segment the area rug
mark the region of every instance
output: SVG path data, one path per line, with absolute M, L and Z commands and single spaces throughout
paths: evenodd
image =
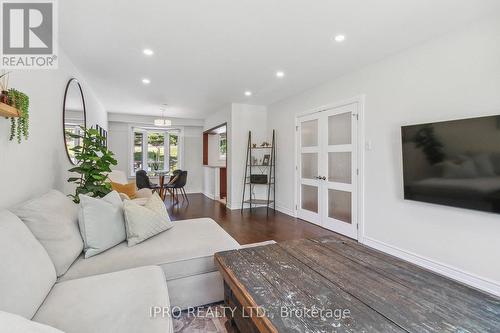
M 174 329 L 174 333 L 228 333 L 224 326 L 228 319 L 224 316 L 223 303 L 202 307 L 201 307 L 192 312 L 184 311 L 178 316 L 173 319 Z

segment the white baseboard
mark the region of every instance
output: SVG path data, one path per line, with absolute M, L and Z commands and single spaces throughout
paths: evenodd
M 432 260 L 411 252 L 396 247 L 366 236 L 362 238 L 361 242 L 365 245 L 389 254 L 397 257 L 450 278 L 463 283 L 500 297 L 500 282 L 490 280 L 448 265 Z
M 204 195 L 210 199 L 212 200 L 216 200 L 215 199 L 214 195 L 204 192 L 203 191 L 203 195 Z
M 276 210 L 282 213 L 290 216 L 295 218 L 296 216 L 296 214 L 294 210 L 288 208 L 283 206 L 278 203 L 276 205 Z

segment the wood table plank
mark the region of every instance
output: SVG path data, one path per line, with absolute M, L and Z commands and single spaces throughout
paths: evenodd
M 251 265 L 252 269 L 258 270 L 280 293 L 282 297 L 291 301 L 293 306 L 286 310 L 287 315 L 295 310 L 313 309 L 324 310 L 339 314 L 338 318 L 328 318 L 325 311 L 323 313 L 323 317 L 305 319 L 305 324 L 300 331 L 321 332 L 381 332 L 385 333 L 394 332 L 405 332 L 405 331 L 378 313 L 374 311 L 358 300 L 343 291 L 322 276 L 304 266 L 304 264 L 293 257 L 276 244 L 263 247 L 259 247 L 243 250 L 242 254 Z M 342 316 L 341 313 L 348 313 L 348 316 Z
M 345 257 L 358 263 L 368 270 L 372 270 L 385 277 L 393 279 L 417 291 L 422 297 L 443 308 L 470 315 L 467 320 L 477 323 L 481 329 L 500 330 L 498 322 L 500 317 L 500 299 L 493 296 L 469 287 L 422 268 L 394 257 L 369 248 L 351 240 L 347 241 L 334 237 L 326 237 L 312 240 Z M 490 320 L 490 326 L 483 326 Z
M 427 297 L 422 297 L 418 289 L 404 284 L 395 279 L 385 276 L 363 266 L 313 241 L 291 241 L 280 245 L 312 269 L 318 272 L 347 292 L 410 332 L 495 332 L 493 329 L 497 323 L 490 323 L 486 320 L 478 321 L 471 320 L 471 316 L 464 316 L 463 312 L 453 311 L 448 307 L 444 307 L 434 303 Z
M 263 307 L 267 316 L 247 319 L 255 324 L 250 332 L 270 332 L 412 332 L 449 332 L 472 333 L 481 332 L 500 333 L 500 299 L 454 281 L 412 264 L 360 244 L 344 237 L 335 235 L 309 240 L 296 240 L 267 246 L 217 253 L 216 259 L 225 281 L 243 306 Z M 349 317 L 321 318 L 298 313 L 306 309 L 336 310 L 338 315 L 343 310 L 349 309 Z

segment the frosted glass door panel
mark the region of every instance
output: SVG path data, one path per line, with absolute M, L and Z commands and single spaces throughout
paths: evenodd
M 318 146 L 318 120 L 309 120 L 311 121 L 306 121 L 301 123 L 301 146 L 304 147 L 314 147 Z
M 318 154 L 316 153 L 302 153 L 302 178 L 309 179 L 315 179 L 318 175 Z
M 333 182 L 337 182 L 342 183 L 351 184 L 352 180 L 352 169 L 351 164 L 352 156 L 351 152 L 330 152 L 328 155 L 328 181 Z
M 350 192 L 347 192 L 338 190 L 328 189 L 328 215 L 329 217 L 346 223 L 351 224 L 352 220 L 352 197 Z
M 318 188 L 313 186 L 306 185 L 302 185 L 301 188 L 302 206 L 301 204 L 302 209 L 317 213 L 318 211 Z
M 340 145 L 351 144 L 352 140 L 351 136 L 352 128 L 351 130 L 352 113 L 349 112 L 336 115 L 328 116 L 328 145 Z

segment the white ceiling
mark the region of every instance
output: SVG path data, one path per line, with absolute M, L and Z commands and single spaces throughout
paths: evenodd
M 347 72 L 459 27 L 499 9 L 500 1 L 496 0 L 222 0 L 119 0 L 65 0 L 60 2 L 60 44 L 93 87 L 109 112 L 149 115 L 160 115 L 160 105 L 168 102 L 167 116 L 187 118 L 204 118 L 219 107 L 232 102 L 242 102 L 254 104 L 268 104 L 305 90 Z M 156 54 L 152 58 L 142 55 L 143 48 L 152 48 Z M 340 44 L 333 41 L 333 37 L 340 33 L 346 36 L 345 42 Z M 275 77 L 276 70 L 285 70 L 286 78 L 279 80 Z M 146 77 L 151 79 L 151 84 L 145 87 L 140 80 Z M 252 90 L 253 97 L 244 97 L 244 90 Z

